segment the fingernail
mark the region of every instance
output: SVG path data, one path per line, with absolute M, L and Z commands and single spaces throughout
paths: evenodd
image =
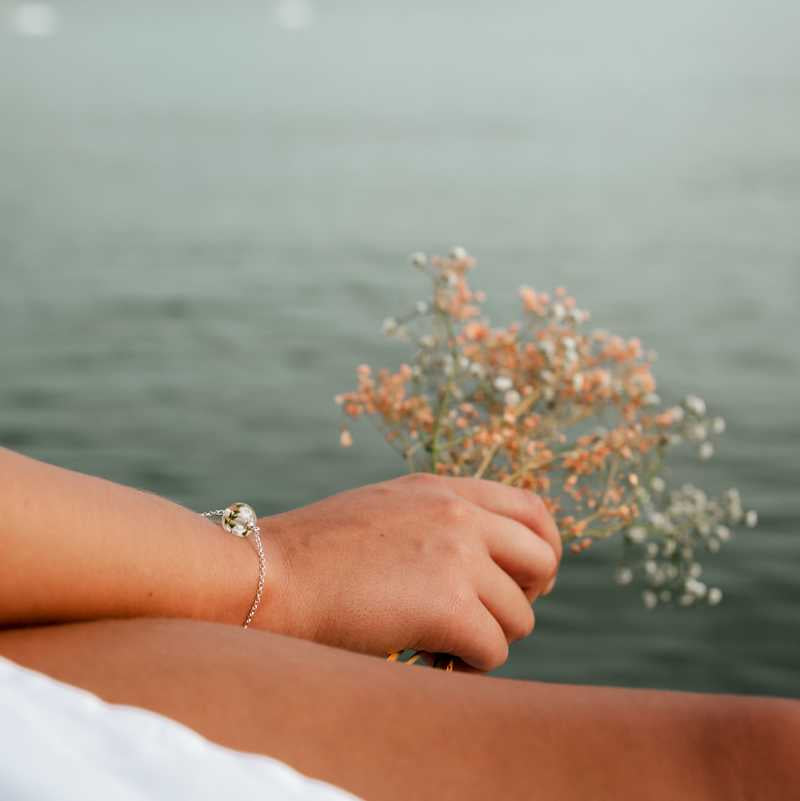
M 556 582 L 556 576 L 553 576 L 546 586 L 544 592 L 545 595 L 551 594 L 550 593 L 554 587 Z

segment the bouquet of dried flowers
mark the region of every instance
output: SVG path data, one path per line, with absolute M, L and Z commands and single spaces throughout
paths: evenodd
M 615 575 L 619 585 L 641 584 L 643 604 L 717 605 L 723 596 L 721 590 L 703 583 L 701 556 L 718 551 L 736 524 L 757 525 L 757 513 L 745 510 L 735 488 L 713 498 L 693 485 L 668 486 L 666 460 L 672 448 L 690 446 L 702 461 L 713 457 L 716 439 L 725 432 L 724 419 L 710 416 L 702 398 L 690 396 L 677 406 L 662 405 L 652 371 L 653 354 L 646 353 L 637 339 L 624 339 L 606 331 L 585 329 L 589 316 L 563 288 L 550 295 L 525 286 L 519 291 L 525 319 L 497 329 L 480 313 L 485 294 L 472 289 L 466 277 L 476 262 L 463 248 L 454 248 L 446 258 L 414 254 L 411 263 L 430 278 L 433 294 L 404 316 L 384 320 L 383 333 L 411 342 L 416 348 L 412 361 L 393 371 L 357 367 L 357 389 L 336 397 L 347 419 L 370 417 L 405 460 L 409 471 L 429 471 L 440 475 L 480 477 L 523 488 L 541 495 L 557 522 L 562 538 L 578 554 L 596 541 L 620 534 L 625 547 Z M 353 444 L 347 420 L 341 429 L 341 445 Z

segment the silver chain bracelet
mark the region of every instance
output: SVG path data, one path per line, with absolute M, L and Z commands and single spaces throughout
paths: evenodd
M 258 582 L 255 596 L 243 624 L 243 628 L 247 629 L 252 622 L 261 603 L 264 589 L 266 570 L 265 558 L 257 516 L 253 508 L 244 503 L 237 502 L 224 509 L 205 512 L 201 516 L 208 519 L 220 519 L 221 525 L 226 532 L 242 538 L 253 537 L 258 558 Z

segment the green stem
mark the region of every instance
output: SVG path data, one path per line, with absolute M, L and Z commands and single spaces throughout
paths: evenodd
M 432 431 L 431 448 L 431 472 L 435 473 L 437 469 L 439 457 L 439 450 L 438 439 L 441 426 L 450 396 L 450 384 L 448 382 L 441 397 L 438 407 L 437 413 Z

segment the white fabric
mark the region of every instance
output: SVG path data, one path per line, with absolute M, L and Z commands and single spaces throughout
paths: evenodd
M 304 777 L 280 761 L 216 746 L 193 731 L 165 717 L 138 708 L 108 704 L 91 694 L 21 667 L 0 657 L 0 800 L 9 801 L 152 801 L 244 799 L 257 801 L 355 801 L 353 796 L 332 786 Z

